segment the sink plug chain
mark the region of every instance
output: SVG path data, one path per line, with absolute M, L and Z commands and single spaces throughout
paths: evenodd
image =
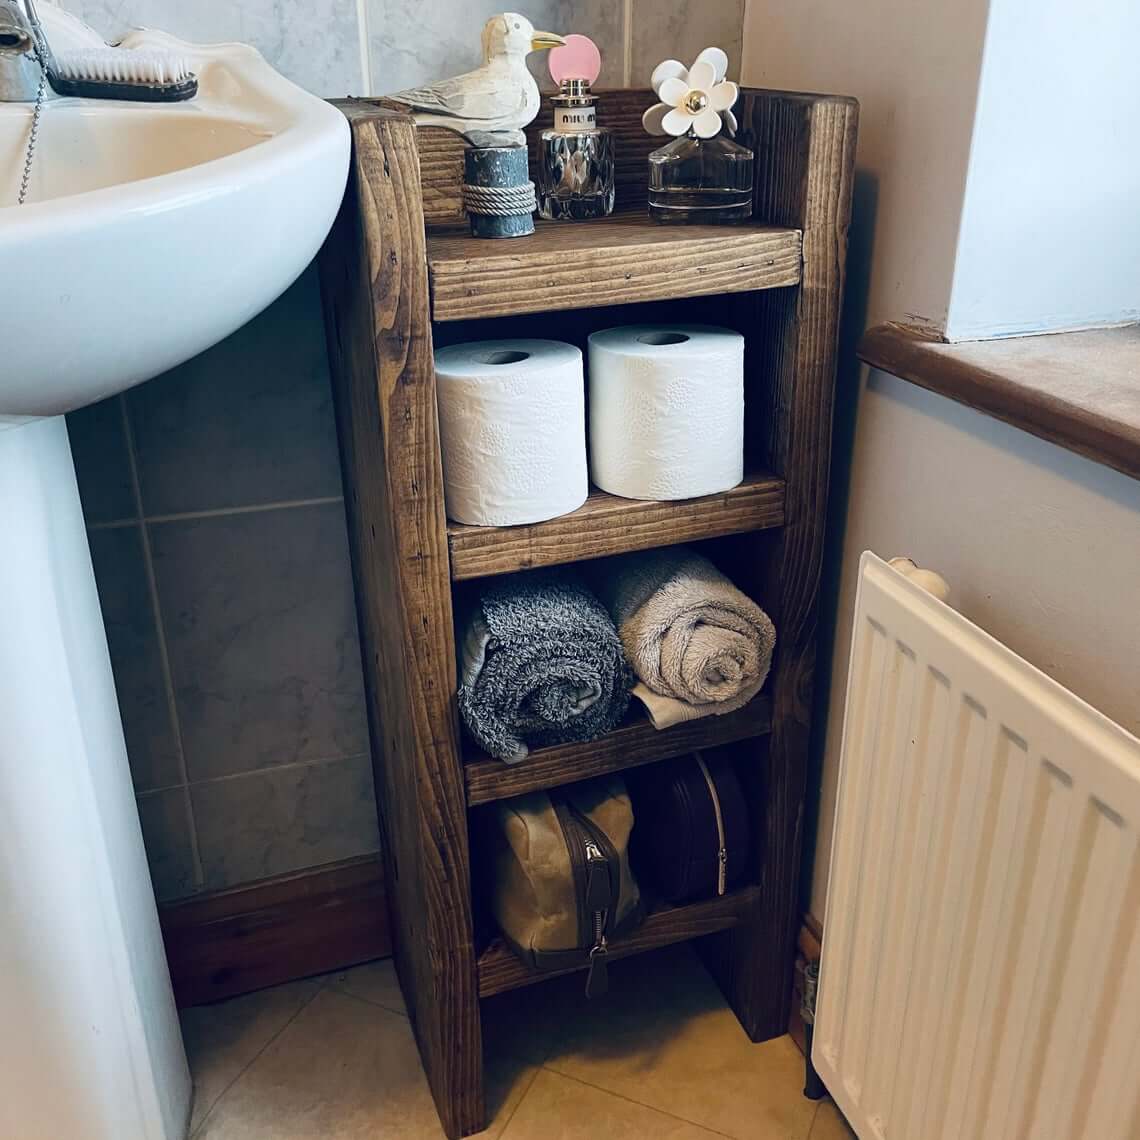
M 41 114 L 46 91 L 47 71 L 37 53 L 35 57 L 40 66 L 40 77 L 29 132 L 22 175 L 18 195 L 17 205 L 23 205 L 27 196 L 34 158 Z

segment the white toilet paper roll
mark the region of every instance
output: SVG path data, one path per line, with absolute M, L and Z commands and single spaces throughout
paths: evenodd
M 651 500 L 677 500 L 715 493 L 736 486 L 743 478 L 744 393 L 743 388 L 744 337 L 732 330 L 704 325 L 630 326 L 599 331 L 589 337 L 590 477 L 597 486 L 618 496 Z
M 460 344 L 437 350 L 435 360 L 447 516 L 462 523 L 502 526 L 536 522 L 574 511 L 585 501 L 588 489 L 585 443 L 584 385 L 582 353 L 577 347 L 556 341 L 511 339 Z

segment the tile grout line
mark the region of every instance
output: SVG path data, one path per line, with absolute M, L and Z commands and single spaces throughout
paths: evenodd
M 359 60 L 361 71 L 362 94 L 368 98 L 372 94 L 369 23 L 368 8 L 368 0 L 356 0 Z
M 544 1063 L 541 1068 L 556 1075 L 561 1078 L 604 1093 L 630 1104 L 645 1108 L 680 1122 L 703 1129 L 711 1134 L 724 1137 L 728 1140 L 741 1140 L 728 1133 L 723 1132 L 708 1125 L 636 1099 L 600 1085 L 596 1085 L 579 1077 L 573 1076 L 552 1067 Z M 809 1140 L 806 1133 L 804 1140 Z
M 126 446 L 129 472 L 136 511 L 140 519 L 140 535 L 153 619 L 155 624 L 161 671 L 175 745 L 180 775 L 184 789 L 184 806 L 188 823 L 194 889 L 199 892 L 204 886 L 205 882 L 187 768 L 183 738 L 174 690 L 167 643 L 158 592 L 148 525 L 144 515 L 134 437 L 124 394 L 118 396 Z
M 333 981 L 320 982 L 320 990 L 329 990 L 339 995 L 368 1005 L 372 1008 L 379 1009 L 402 1018 L 410 1024 L 410 1018 L 406 1010 L 395 1010 L 374 1000 L 340 988 Z M 342 973 L 357 967 L 347 967 L 345 971 L 334 971 L 334 973 Z M 368 963 L 359 963 L 363 965 Z
M 201 1135 L 209 1119 L 228 1093 L 281 1035 L 287 1030 L 300 1015 L 323 991 L 323 986 L 316 985 L 312 994 L 304 1000 L 287 1020 L 265 1043 L 249 1061 L 234 1077 L 216 1097 L 192 1134 L 186 1140 L 192 1140 Z
M 139 517 L 110 520 L 86 524 L 88 532 L 124 528 L 142 523 L 166 523 L 263 512 L 278 510 L 343 503 L 343 496 L 339 495 L 292 500 L 286 500 L 238 506 L 207 509 L 196 511 L 174 512 L 152 516 L 144 516 L 139 505 Z
M 501 1140 L 505 1137 L 511 1123 L 521 1108 L 523 1103 L 531 1092 L 539 1074 L 544 1066 L 538 1065 L 533 1067 L 530 1078 L 515 1105 L 508 1115 L 502 1126 L 495 1134 L 494 1140 Z
M 633 15 L 632 10 L 633 0 L 624 0 L 623 9 L 623 24 L 622 28 L 623 44 L 623 86 L 627 88 L 632 87 L 632 44 L 633 38 L 632 27 Z
M 187 786 L 198 786 L 241 779 L 246 777 L 310 766 L 325 765 L 368 757 L 370 753 L 361 751 L 318 757 L 306 760 L 291 761 L 280 764 L 273 764 L 232 773 L 208 777 L 188 783 Z

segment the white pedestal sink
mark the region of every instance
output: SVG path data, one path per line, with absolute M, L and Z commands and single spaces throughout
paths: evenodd
M 188 57 L 202 84 L 197 99 L 183 105 L 142 105 L 55 98 L 45 106 L 28 205 L 13 206 L 31 108 L 0 103 L 0 524 L 0 1075 L 0 1136 L 29 1140 L 173 1140 L 186 1134 L 191 1092 L 142 842 L 63 413 L 135 385 L 198 353 L 242 325 L 284 291 L 316 253 L 339 207 L 347 171 L 350 137 L 341 113 L 280 78 L 253 50 L 239 45 L 199 47 L 146 31 L 132 36 L 128 46 L 168 48 Z M 57 52 L 95 38 L 82 24 L 40 0 L 48 38 Z

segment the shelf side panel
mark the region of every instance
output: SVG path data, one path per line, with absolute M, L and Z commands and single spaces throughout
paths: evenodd
M 839 324 L 853 184 L 858 105 L 850 98 L 745 90 L 736 111 L 742 128 L 737 140 L 756 152 L 756 218 L 803 230 L 803 270 L 799 289 L 737 297 L 738 315 L 766 351 L 752 356 L 760 382 L 754 389 L 768 393 L 769 407 L 753 409 L 754 431 L 763 438 L 749 441 L 786 483 L 785 514 L 762 603 L 775 621 L 778 637 L 772 677 L 773 719 L 765 786 L 755 825 L 764 839 L 758 854 L 759 895 L 750 919 L 730 932 L 701 944 L 705 961 L 752 1039 L 760 1040 L 786 1033 L 792 991 L 817 626 L 818 595 L 824 542 Z
M 466 812 L 454 691 L 453 626 L 428 303 L 426 256 L 414 127 L 409 119 L 357 103 L 341 105 L 352 127 L 353 160 L 344 204 L 319 259 L 342 460 L 387 888 L 397 968 L 431 1090 L 447 1135 L 455 1138 L 483 1128 L 482 1056 L 472 918 Z

